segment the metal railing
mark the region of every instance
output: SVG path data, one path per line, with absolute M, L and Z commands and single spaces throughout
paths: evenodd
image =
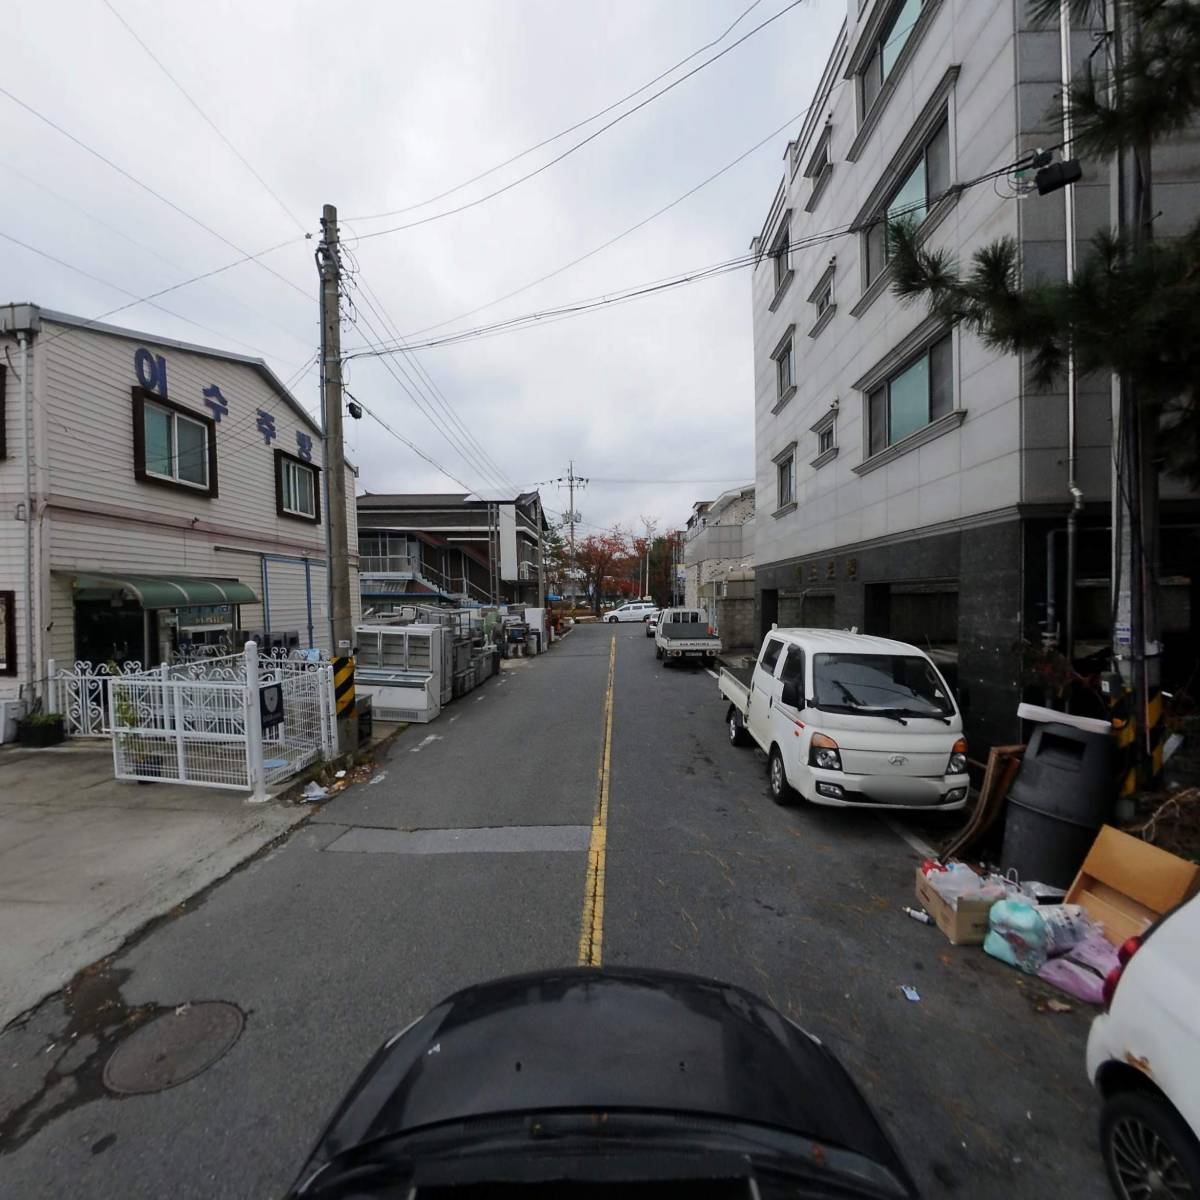
M 402 574 L 413 575 L 419 572 L 419 563 L 415 555 L 359 555 L 359 575 L 378 574 Z

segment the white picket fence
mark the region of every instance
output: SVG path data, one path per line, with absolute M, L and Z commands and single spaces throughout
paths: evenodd
M 253 799 L 263 800 L 269 785 L 282 782 L 316 760 L 337 756 L 337 736 L 332 667 L 327 663 L 259 655 L 256 644 L 248 643 L 243 654 L 104 676 L 99 686 L 108 700 L 103 730 L 111 735 L 116 779 L 158 781 L 250 791 Z M 282 723 L 264 732 L 260 714 L 260 694 L 264 685 L 280 684 L 284 717 Z

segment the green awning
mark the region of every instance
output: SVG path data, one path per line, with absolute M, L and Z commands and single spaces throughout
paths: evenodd
M 110 601 L 118 597 L 147 609 L 157 609 L 258 603 L 258 598 L 250 587 L 235 579 L 210 579 L 177 575 L 157 576 L 128 574 L 108 575 L 79 573 L 73 575 L 74 596 L 79 601 Z

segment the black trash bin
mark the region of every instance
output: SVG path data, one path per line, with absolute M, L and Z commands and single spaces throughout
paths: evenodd
M 1101 826 L 1109 820 L 1115 798 L 1112 739 L 1109 735 L 1084 731 L 1065 724 L 1050 723 L 1038 726 L 1030 737 L 1020 769 L 1008 795 L 1001 864 L 1004 871 L 1015 868 L 1021 880 L 1036 881 L 1066 889 L 1070 886 Z

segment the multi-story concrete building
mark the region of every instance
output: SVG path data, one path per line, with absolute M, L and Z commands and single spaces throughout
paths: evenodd
M 362 601 L 367 609 L 386 611 L 417 599 L 469 604 L 537 603 L 540 536 L 547 528 L 539 493 L 533 490 L 510 499 L 489 500 L 466 494 L 365 494 L 357 498 Z
M 756 436 L 756 594 L 760 623 L 850 626 L 931 646 L 960 682 L 970 730 L 979 740 L 1014 739 L 1024 651 L 1055 631 L 1053 608 L 1065 585 L 1061 534 L 1068 509 L 1068 396 L 1033 389 L 1020 357 L 994 352 L 963 328 L 948 328 L 921 303 L 906 306 L 890 292 L 887 217 L 912 215 L 930 246 L 949 247 L 962 265 L 979 248 L 1003 236 L 1016 240 L 1025 280 L 1064 277 L 1064 193 L 1041 196 L 1012 174 L 987 177 L 1034 148 L 1062 141 L 1056 108 L 1062 85 L 1059 29 L 1033 26 L 1021 0 L 848 0 L 848 11 L 803 127 L 785 150 L 785 172 L 752 248 L 758 256 L 753 282 Z M 1076 478 L 1083 495 L 1077 587 L 1077 651 L 1102 650 L 1110 636 L 1111 385 L 1108 376 L 1080 379 L 1076 402 Z M 1178 479 L 1162 477 L 1163 633 L 1185 638 L 1196 599 L 1198 501 Z M 1194 217 L 1200 197 L 1196 143 L 1155 151 L 1156 236 L 1168 236 Z M 1079 255 L 1095 232 L 1111 226 L 1112 201 L 1108 163 L 1084 163 L 1084 180 L 1074 187 Z M 1097 43 L 1089 30 L 1077 30 L 1069 50 L 1076 72 Z
M 704 609 L 712 621 L 716 618 L 715 600 L 719 598 L 721 585 L 731 571 L 742 570 L 752 565 L 754 552 L 755 490 L 753 483 L 725 491 L 715 500 L 695 503 L 686 525 L 683 549 L 684 575 L 684 605 Z
M 37 690 L 51 660 L 158 664 L 206 643 L 238 645 L 251 633 L 277 645 L 332 649 L 327 611 L 321 429 L 261 360 L 157 337 L 23 304 L 0 306 L 0 698 Z M 356 546 L 353 469 L 347 472 L 347 537 Z M 351 592 L 357 616 L 357 555 L 351 550 Z

